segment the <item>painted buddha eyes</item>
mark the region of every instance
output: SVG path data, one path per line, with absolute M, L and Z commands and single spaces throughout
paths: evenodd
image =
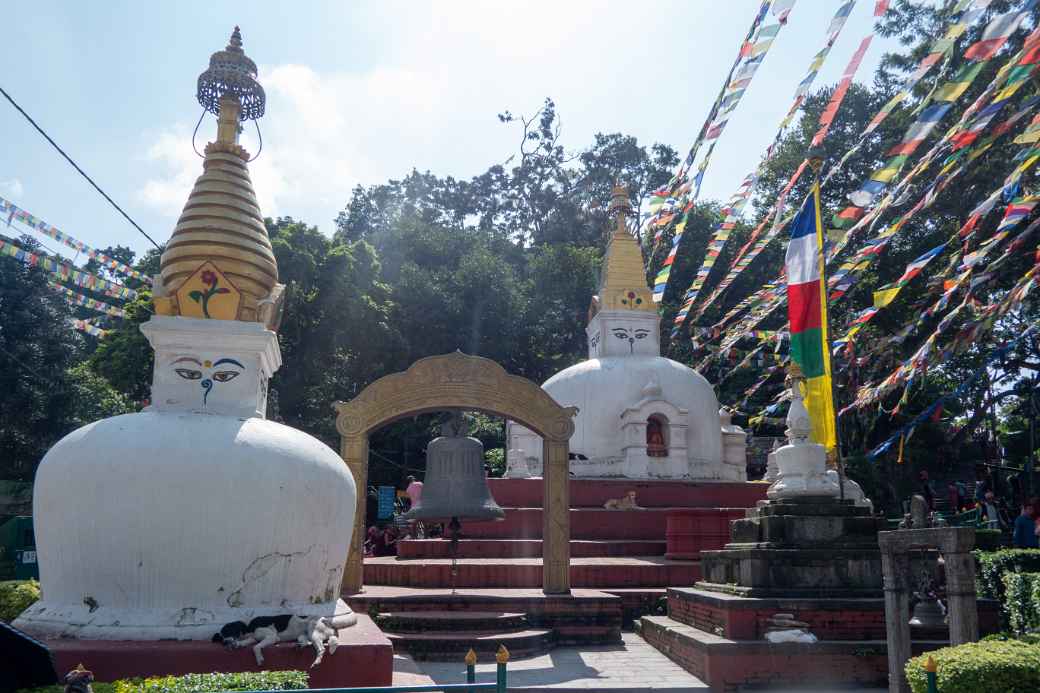
M 241 373 L 238 371 L 234 371 L 229 370 L 225 371 L 219 371 L 214 373 L 212 377 L 218 382 L 228 382 L 236 377 Z
M 201 371 L 185 368 L 176 368 L 175 371 L 181 378 L 188 380 L 198 380 L 202 378 L 202 374 Z
M 628 339 L 629 335 L 628 330 L 623 328 L 615 328 L 612 332 L 615 337 L 621 339 Z
M 650 335 L 650 331 L 646 329 L 636 329 L 634 335 L 636 340 L 640 340 L 645 338 Z

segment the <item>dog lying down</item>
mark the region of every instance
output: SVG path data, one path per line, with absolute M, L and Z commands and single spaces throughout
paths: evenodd
M 221 631 L 213 636 L 212 641 L 233 649 L 252 646 L 257 665 L 262 667 L 264 660 L 261 650 L 266 647 L 281 642 L 296 642 L 299 647 L 313 646 L 317 656 L 311 665 L 312 669 L 320 664 L 326 651 L 326 642 L 329 654 L 333 654 L 339 645 L 335 629 L 328 625 L 322 616 L 303 617 L 292 615 L 279 615 L 266 617 L 256 617 L 247 624 L 241 621 L 231 622 L 222 627 Z

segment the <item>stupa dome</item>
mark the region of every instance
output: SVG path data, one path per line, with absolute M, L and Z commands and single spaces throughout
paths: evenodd
M 41 586 L 45 597 L 21 616 L 18 624 L 36 635 L 119 640 L 208 639 L 227 622 L 285 613 L 334 616 L 355 507 L 353 478 L 339 455 L 306 433 L 264 419 L 148 411 L 97 421 L 68 434 L 45 454 L 35 481 L 34 523 L 41 554 Z

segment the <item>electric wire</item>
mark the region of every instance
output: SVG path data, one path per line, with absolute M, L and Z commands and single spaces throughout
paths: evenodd
M 84 178 L 133 226 L 158 250 L 162 247 L 139 225 L 76 163 L 10 95 L 7 91 L 0 87 L 0 92 L 25 118 L 66 160 Z

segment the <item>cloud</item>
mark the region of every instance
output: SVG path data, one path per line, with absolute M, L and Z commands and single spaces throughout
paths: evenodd
M 2 193 L 4 197 L 15 198 L 20 198 L 24 193 L 24 187 L 22 183 L 19 179 L 15 178 L 16 179 L 0 180 L 0 193 Z

